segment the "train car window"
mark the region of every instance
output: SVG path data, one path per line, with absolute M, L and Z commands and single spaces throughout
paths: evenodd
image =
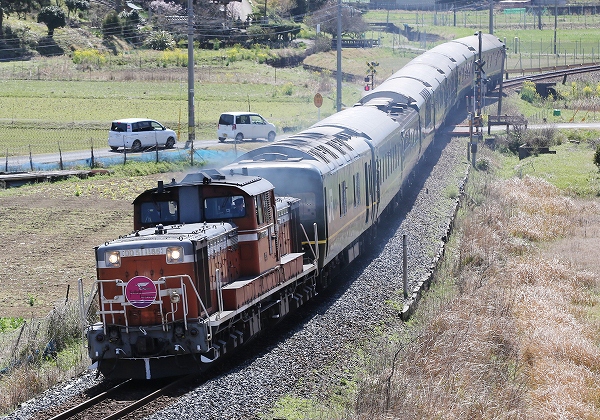
M 370 205 L 369 194 L 369 171 L 368 164 L 366 163 L 364 164 L 365 178 L 365 182 L 366 202 L 366 206 L 368 206 Z
M 353 175 L 353 207 L 356 207 L 357 205 L 356 185 L 357 183 L 356 175 Z
M 255 197 L 256 218 L 258 225 L 260 225 L 264 223 L 263 198 L 261 195 Z
M 176 201 L 158 201 L 156 202 L 146 202 L 141 204 L 141 217 L 142 223 L 172 223 L 178 221 L 178 207 Z
M 347 211 L 347 193 L 346 181 L 342 181 L 342 182 L 339 186 L 339 191 L 340 213 L 340 217 L 346 215 Z
M 355 197 L 356 197 L 356 205 L 360 205 L 361 201 L 361 197 L 360 178 L 360 174 L 358 171 L 356 174 Z
M 205 220 L 218 220 L 243 217 L 246 215 L 245 203 L 243 196 L 235 195 L 237 196 L 214 197 L 206 198 L 204 201 Z

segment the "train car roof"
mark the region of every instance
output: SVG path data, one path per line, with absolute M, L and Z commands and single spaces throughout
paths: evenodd
M 249 195 L 254 196 L 270 190 L 274 188 L 272 184 L 267 180 L 260 177 L 237 174 L 224 173 L 216 169 L 204 169 L 197 172 L 189 173 L 179 182 L 172 182 L 168 184 L 161 185 L 159 181 L 159 187 L 146 190 L 136 198 L 133 203 L 146 200 L 149 194 L 157 193 L 158 194 L 165 190 L 187 186 L 201 185 L 222 186 L 232 186 L 237 188 Z
M 187 174 L 182 180 L 180 184 L 185 185 L 209 184 L 215 186 L 233 186 L 238 188 L 248 194 L 254 196 L 270 190 L 274 188 L 272 184 L 267 180 L 261 177 L 238 174 L 234 174 L 222 172 L 216 169 L 205 169 L 198 172 Z
M 395 104 L 404 104 L 420 109 L 424 103 L 426 99 L 432 95 L 432 89 L 421 82 L 422 83 L 415 83 L 416 78 L 400 77 L 398 78 L 388 79 L 383 82 L 376 88 L 364 97 L 358 102 L 364 105 L 376 98 L 390 98 Z
M 441 74 L 448 76 L 457 66 L 457 60 L 453 56 L 442 51 L 435 51 L 431 50 L 424 54 L 423 54 L 410 61 L 409 64 L 416 64 L 416 63 L 428 65 L 434 68 Z M 395 73 L 390 77 L 394 77 Z
M 385 137 L 390 132 L 398 127 L 397 123 L 384 112 L 376 108 L 366 108 L 352 107 L 334 114 L 322 120 L 310 127 L 307 131 L 322 127 L 338 127 L 340 128 L 347 127 L 355 132 L 359 135 L 363 135 L 371 141 L 376 142 Z
M 463 45 L 469 49 L 473 53 L 477 54 L 479 49 L 479 38 L 477 34 L 465 37 L 449 41 L 448 44 L 459 44 Z M 482 42 L 482 50 L 485 51 L 494 48 L 500 47 L 504 45 L 504 44 L 499 38 L 494 35 L 490 34 L 482 34 L 481 38 Z
M 192 239 L 211 239 L 228 233 L 237 230 L 237 227 L 227 222 L 219 222 L 217 223 L 196 223 L 184 224 L 166 225 L 157 238 L 157 227 L 149 227 L 111 241 L 107 242 L 106 245 L 117 245 L 123 249 L 140 247 L 140 242 L 147 241 L 152 241 L 153 244 L 160 245 L 163 241 L 167 247 L 174 240 L 181 240 L 182 235 L 190 235 L 185 238 Z
M 350 162 L 369 149 L 368 141 L 376 143 L 391 130 L 397 128 L 398 124 L 384 112 L 374 107 L 364 107 L 359 110 L 355 108 L 349 108 L 332 115 L 304 130 L 285 139 L 279 140 L 267 146 L 260 147 L 250 151 L 241 156 L 231 165 L 224 167 L 229 168 L 237 164 L 242 165 L 254 162 L 270 163 L 279 162 L 308 162 L 313 161 L 312 166 L 319 167 L 319 171 L 333 170 Z M 320 168 L 320 163 L 327 166 Z M 360 119 L 359 114 L 366 117 Z
M 392 80 L 398 78 L 407 78 L 419 81 L 425 86 L 436 90 L 439 85 L 447 78 L 447 75 L 442 71 L 433 66 L 429 63 L 423 62 L 415 62 L 411 61 L 401 69 L 388 78 L 387 80 Z
M 476 54 L 476 50 L 472 50 L 469 45 L 463 44 L 465 43 L 451 41 L 437 46 L 428 51 L 424 54 L 426 57 L 430 56 L 433 58 L 437 58 L 440 54 L 449 58 L 457 67 L 466 61 L 473 58 Z

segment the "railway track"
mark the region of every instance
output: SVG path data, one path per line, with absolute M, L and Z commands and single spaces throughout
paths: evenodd
M 592 65 L 567 68 L 554 70 L 537 74 L 533 74 L 520 76 L 509 79 L 503 81 L 503 88 L 515 88 L 521 86 L 524 81 L 531 81 L 535 82 L 540 81 L 557 78 L 563 78 L 563 83 L 565 82 L 567 77 L 570 75 L 600 71 L 600 64 L 594 64 Z
M 137 381 L 129 379 L 119 383 L 80 403 L 66 408 L 57 407 L 52 413 L 48 413 L 49 417 L 43 417 L 49 420 L 82 419 L 97 419 L 110 420 L 123 418 L 156 400 L 160 397 L 190 382 L 197 376 L 191 375 L 166 382 L 162 381 Z

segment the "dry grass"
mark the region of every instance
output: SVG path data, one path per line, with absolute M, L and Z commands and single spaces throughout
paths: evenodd
M 55 307 L 47 317 L 27 320 L 20 328 L 12 332 L 0 335 L 1 344 L 0 359 L 0 365 L 3 369 L 0 375 L 0 413 L 6 413 L 13 409 L 19 404 L 30 399 L 59 382 L 63 381 L 80 373 L 86 368 L 89 362 L 85 346 L 81 341 L 82 331 L 79 309 L 76 301 L 69 301 Z
M 598 250 L 587 253 L 587 249 L 600 249 L 600 206 L 595 202 L 567 198 L 557 189 L 541 179 L 530 177 L 496 181 L 489 175 L 478 173 L 471 180 L 468 193 L 470 206 L 457 224 L 457 230 L 440 273 L 441 281 L 425 298 L 404 346 L 385 344 L 385 355 L 359 383 L 356 413 L 357 418 L 581 419 L 600 419 L 600 323 Z

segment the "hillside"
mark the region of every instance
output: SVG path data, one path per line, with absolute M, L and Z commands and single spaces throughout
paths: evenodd
M 70 54 L 76 50 L 95 49 L 101 52 L 109 51 L 115 53 L 130 50 L 132 47 L 122 40 L 113 36 L 104 40 L 98 27 L 92 21 L 82 21 L 69 19 L 66 27 L 56 29 L 52 38 L 48 38 L 46 25 L 37 22 L 34 16 L 29 15 L 24 19 L 19 19 L 16 15 L 12 14 L 4 19 L 4 35 L 0 40 L 0 61 L 31 59 L 37 57 L 43 57 Z

